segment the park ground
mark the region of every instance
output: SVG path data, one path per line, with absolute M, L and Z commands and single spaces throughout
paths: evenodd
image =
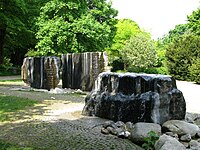
M 80 149 L 84 150 L 85 149 L 141 149 L 127 139 L 121 139 L 108 135 L 104 135 L 100 133 L 100 125 L 106 120 L 95 117 L 87 117 L 80 115 L 84 105 L 84 100 L 85 94 L 78 94 L 74 91 L 70 91 L 66 94 L 54 94 L 42 91 L 33 91 L 31 88 L 20 81 L 15 81 L 16 79 L 20 79 L 20 76 L 10 76 L 8 77 L 0 77 L 0 95 L 14 96 L 36 100 L 37 102 L 34 106 L 30 106 L 25 109 L 13 113 L 11 112 L 7 114 L 7 119 L 0 122 L 0 149 L 8 149 L 10 145 L 17 145 L 21 148 L 36 149 L 73 149 L 75 150 Z M 182 91 L 186 101 L 187 108 L 187 112 L 196 113 L 200 113 L 200 109 L 198 108 L 200 105 L 200 85 L 191 82 L 181 81 L 177 81 L 177 87 Z M 8 80 L 14 80 L 9 83 Z M 1 147 L 2 141 L 4 145 Z M 9 145 L 4 142 L 9 142 Z

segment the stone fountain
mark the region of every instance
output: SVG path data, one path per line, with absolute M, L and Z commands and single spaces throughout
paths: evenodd
M 105 71 L 108 70 L 108 61 L 107 54 L 104 52 L 86 52 L 84 53 L 78 53 L 76 54 L 72 53 L 62 55 L 62 86 L 63 88 L 80 89 L 84 91 L 91 91 L 95 80 L 100 73 Z
M 112 73 L 104 72 L 99 75 L 96 81 L 92 92 L 86 97 L 85 102 L 85 106 L 82 113 L 85 115 L 94 116 L 110 119 L 116 121 L 121 121 L 126 122 L 130 121 L 134 123 L 139 122 L 149 122 L 161 124 L 168 120 L 175 119 L 181 120 L 185 118 L 186 109 L 186 105 L 185 100 L 181 91 L 177 89 L 176 85 L 176 81 L 170 76 L 162 75 L 157 75 L 129 73 L 121 74 L 123 73 Z
M 29 85 L 34 88 L 41 89 L 49 89 L 47 90 L 54 89 L 58 85 L 60 78 L 60 58 L 53 56 L 49 57 L 28 57 L 24 58 L 23 64 L 21 68 L 21 77 L 23 81 Z
M 104 52 L 87 52 L 85 53 L 73 53 L 63 54 L 61 58 L 53 56 L 49 57 L 30 57 L 24 58 L 24 61 L 22 67 L 22 71 L 21 76 L 23 81 L 29 85 L 34 88 L 41 89 L 49 89 L 47 90 L 53 89 L 58 86 L 58 85 L 60 78 L 60 72 L 62 72 L 62 88 L 80 89 L 84 91 L 91 91 L 94 82 L 98 75 L 102 72 L 108 70 L 108 58 L 106 53 Z

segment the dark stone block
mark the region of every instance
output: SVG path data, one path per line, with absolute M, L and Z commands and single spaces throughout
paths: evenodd
M 91 91 L 93 86 L 93 84 L 99 73 L 100 73 L 106 70 L 107 64 L 107 57 L 106 53 L 98 52 L 85 52 L 87 53 L 70 54 L 62 55 L 62 64 L 63 62 L 62 69 L 62 87 L 65 88 L 80 89 L 86 91 Z
M 175 80 L 171 76 L 159 75 L 140 74 L 130 73 L 123 74 L 117 73 L 101 73 L 95 82 L 94 90 L 86 97 L 85 101 L 86 103 L 82 113 L 85 115 L 93 115 L 104 118 L 110 119 L 116 121 L 121 121 L 126 122 L 130 121 L 135 123 L 138 122 L 151 122 L 161 124 L 168 120 L 173 119 L 184 119 L 186 111 L 186 104 L 182 93 L 176 87 Z
M 31 87 L 39 89 L 46 89 L 51 90 L 49 89 L 54 88 L 58 85 L 60 77 L 60 59 L 57 57 L 51 56 L 53 57 L 30 57 L 24 58 L 24 61 L 22 67 L 22 75 L 21 73 L 22 79 L 23 81 L 31 86 Z

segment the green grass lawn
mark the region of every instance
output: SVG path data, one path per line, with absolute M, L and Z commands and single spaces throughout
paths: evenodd
M 11 113 L 14 113 L 19 111 L 24 110 L 28 107 L 33 106 L 37 103 L 37 101 L 24 98 L 14 97 L 16 96 L 10 96 L 0 95 L 0 122 L 9 121 L 13 120 L 12 119 L 10 116 Z
M 8 143 L 5 142 L 0 140 L 0 150 L 36 150 L 34 148 L 26 147 L 20 147 L 16 145 Z

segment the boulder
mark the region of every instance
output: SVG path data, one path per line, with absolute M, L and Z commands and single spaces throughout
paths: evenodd
M 180 141 L 186 142 L 190 142 L 192 139 L 191 135 L 189 134 L 185 134 L 186 135 L 182 135 L 180 138 Z
M 190 134 L 192 137 L 196 135 L 196 134 L 199 130 L 199 127 L 197 125 L 183 121 L 179 120 L 170 120 L 166 122 L 162 125 L 162 129 L 164 133 L 165 132 L 169 131 L 177 134 L 181 136 L 183 135 Z
M 173 119 L 184 119 L 186 111 L 186 104 L 182 92 L 177 89 L 175 81 L 171 76 L 161 75 L 144 74 L 128 73 L 123 74 L 119 73 L 104 72 L 99 75 L 96 81 L 92 92 L 86 97 L 85 102 L 85 106 L 83 110 L 83 115 L 92 115 L 116 121 L 121 121 L 126 122 L 130 121 L 134 123 L 139 122 L 149 122 L 161 124 L 168 120 Z
M 156 141 L 154 148 L 155 146 L 155 150 L 186 150 L 185 146 L 176 139 L 170 136 L 164 134 L 161 136 L 160 137 L 158 141 Z
M 138 124 L 137 122 L 131 132 L 130 139 L 132 141 L 135 143 L 139 143 L 140 144 L 145 142 L 144 139 L 144 138 L 150 136 L 147 134 L 151 131 L 152 131 L 159 135 L 161 134 L 161 126 L 159 124 L 149 123 L 145 123 L 139 122 Z

